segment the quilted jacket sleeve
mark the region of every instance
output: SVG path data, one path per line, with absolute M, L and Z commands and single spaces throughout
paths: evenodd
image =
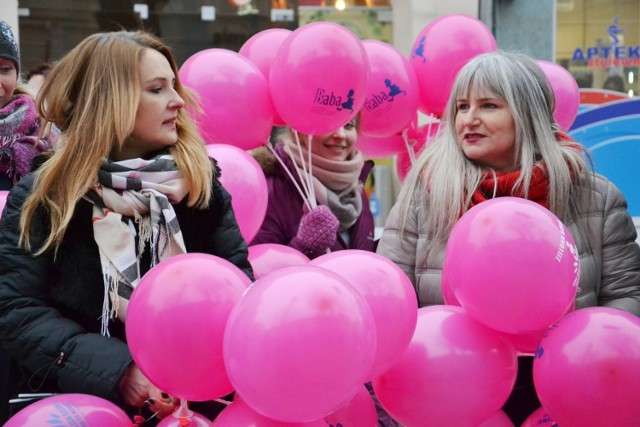
M 88 332 L 58 311 L 48 297 L 48 279 L 54 266 L 53 254 L 48 252 L 40 256 L 33 256 L 22 249 L 18 244 L 21 207 L 29 193 L 33 182 L 33 176 L 28 176 L 11 191 L 0 222 L 0 340 L 4 346 L 37 383 L 44 378 L 50 383 L 56 384 L 60 392 L 87 393 L 120 403 L 118 385 L 127 367 L 132 361 L 127 345 L 120 340 Z M 38 248 L 47 234 L 46 216 L 41 212 L 32 221 L 32 244 Z
M 636 242 L 637 233 L 631 217 L 627 210 L 627 203 L 620 190 L 607 180 L 603 217 L 602 256 L 602 278 L 600 291 L 598 297 L 598 305 L 618 308 L 640 317 L 640 248 Z
M 405 272 L 415 287 L 416 285 L 416 279 L 415 268 L 418 237 L 417 223 L 415 211 L 412 207 L 408 216 L 404 231 L 402 233 L 399 214 L 399 206 L 397 203 L 390 212 L 385 225 L 383 233 L 378 243 L 377 249 L 377 253 L 391 260 Z

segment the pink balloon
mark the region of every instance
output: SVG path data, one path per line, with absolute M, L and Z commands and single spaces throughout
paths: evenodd
M 537 427 L 541 426 L 545 427 L 558 427 L 558 424 L 549 416 L 547 411 L 542 407 L 540 407 L 531 414 L 524 422 L 520 427 Z
M 517 356 L 512 346 L 498 334 L 476 321 L 461 307 L 434 305 L 419 309 L 416 331 L 408 348 L 398 362 L 372 382 L 377 397 L 389 414 L 404 426 L 477 426 L 495 414 L 506 401 L 514 386 L 517 370 Z
M 171 415 L 166 417 L 157 424 L 158 427 L 212 427 L 213 425 L 212 421 L 202 415 L 195 412 L 191 411 L 188 417 L 181 418 L 177 414 L 180 409 L 178 409 L 175 413 Z
M 624 311 L 607 307 L 591 307 L 578 310 L 569 314 L 553 325 L 540 343 L 533 365 L 533 376 L 535 388 L 542 405 L 560 426 L 638 426 L 637 404 L 640 398 L 640 318 Z
M 335 273 L 319 267 L 305 266 L 281 268 L 258 280 L 249 288 L 231 314 L 226 328 L 224 340 L 224 360 L 231 382 L 247 404 L 266 417 L 286 422 L 309 422 L 323 417 L 335 411 L 354 397 L 370 373 L 376 351 L 376 336 L 374 320 L 366 301 L 350 284 Z
M 573 123 L 577 115 L 580 104 L 580 92 L 578 84 L 572 74 L 566 69 L 560 65 L 552 62 L 541 60 L 536 60 L 537 64 L 541 67 L 548 79 L 554 92 L 556 103 L 554 114 L 554 118 L 562 130 L 567 131 Z
M 362 153 L 365 157 L 372 158 L 383 158 L 393 156 L 403 151 L 406 151 L 406 146 L 402 134 L 397 134 L 389 136 L 379 137 L 369 136 L 359 133 L 357 139 L 356 146 Z
M 135 362 L 152 383 L 167 393 L 191 401 L 203 401 L 218 398 L 234 391 L 225 371 L 222 350 L 224 329 L 231 310 L 251 283 L 249 278 L 237 267 L 224 259 L 209 254 L 191 253 L 175 256 L 158 264 L 145 274 L 131 296 L 126 318 L 126 334 L 129 347 Z
M 0 191 L 0 213 L 3 211 L 6 204 L 9 191 Z
M 247 58 L 261 71 L 268 81 L 271 65 L 278 50 L 285 39 L 291 34 L 291 30 L 280 28 L 270 28 L 259 32 L 252 36 L 242 45 L 238 53 Z M 286 124 L 274 110 L 274 125 L 281 126 Z
M 266 179 L 262 168 L 253 157 L 241 149 L 231 145 L 223 144 L 211 144 L 204 147 L 211 157 L 216 159 L 222 171 L 220 181 L 225 188 L 232 196 L 232 206 L 242 235 L 249 243 L 259 231 L 265 217 L 268 204 L 268 192 Z
M 475 318 L 493 329 L 509 333 L 532 333 L 546 328 L 561 317 L 575 298 L 579 280 L 579 257 L 571 235 L 565 226 L 551 211 L 529 200 L 515 197 L 500 197 L 480 203 L 469 210 L 458 220 L 450 235 L 445 253 L 447 272 L 452 289 L 458 301 Z
M 500 410 L 489 419 L 478 426 L 479 427 L 514 427 L 513 423 L 504 411 Z
M 133 426 L 133 422 L 121 408 L 106 400 L 95 396 L 84 394 L 61 394 L 45 398 L 29 405 L 18 412 L 8 420 L 4 427 L 49 426 L 69 427 L 84 426 L 116 427 Z
M 283 42 L 272 63 L 269 80 L 271 94 L 276 110 L 285 122 L 301 133 L 315 135 L 327 133 L 347 123 L 357 115 L 364 102 L 369 78 L 369 67 L 366 52 L 360 40 L 348 29 L 338 24 L 324 21 L 310 23 L 295 30 Z
M 375 253 L 361 250 L 351 249 L 325 254 L 311 261 L 309 265 L 325 268 L 339 275 L 353 286 L 365 299 L 372 313 L 375 324 L 377 339 L 377 349 L 373 366 L 369 378 L 373 378 L 386 370 L 401 357 L 410 342 L 416 327 L 418 308 L 415 289 L 407 276 L 397 265 L 386 258 Z
M 461 306 L 460 302 L 457 299 L 455 295 L 451 286 L 450 280 L 448 276 L 448 272 L 446 262 L 443 266 L 441 277 L 441 282 L 442 294 L 444 302 L 447 305 Z
M 295 423 L 284 422 L 270 419 L 260 414 L 247 405 L 242 399 L 234 399 L 234 401 L 217 416 L 213 423 L 213 427 L 327 427 L 327 423 L 321 419 L 309 422 Z
M 411 52 L 410 61 L 417 77 L 420 89 L 420 109 L 425 113 L 441 117 L 448 99 L 456 76 L 460 69 L 471 59 L 480 54 L 497 50 L 497 44 L 493 35 L 483 22 L 473 17 L 456 14 L 440 17 L 430 22 L 420 33 L 415 41 Z
M 309 258 L 295 249 L 285 245 L 266 243 L 249 246 L 248 250 L 249 254 L 248 258 L 253 268 L 254 278 L 259 279 L 265 276 L 271 272 L 285 267 L 298 266 L 303 265 L 309 262 Z
M 360 114 L 360 132 L 366 135 L 377 136 L 388 136 L 398 133 L 407 127 L 417 111 L 419 98 L 419 89 L 416 76 L 408 60 L 397 50 L 389 44 L 376 40 L 364 40 L 363 45 L 367 54 L 370 70 L 369 82 L 366 98 Z
M 378 422 L 377 411 L 371 395 L 365 386 L 362 386 L 357 394 L 351 401 L 341 408 L 324 418 L 329 427 L 336 427 L 341 426 L 346 427 L 350 426 L 367 427 L 378 427 Z
M 195 91 L 199 97 L 202 113 L 194 111 L 192 113 L 199 126 L 203 138 L 209 144 L 213 143 L 230 144 L 245 150 L 252 149 L 264 144 L 268 140 L 273 123 L 274 111 L 266 78 L 250 60 L 233 51 L 217 48 L 200 51 L 188 58 L 179 70 L 179 75 L 184 85 Z
M 504 335 L 514 346 L 520 355 L 534 355 L 543 337 L 549 329 L 545 327 L 544 329 L 530 333 L 512 334 L 505 333 Z M 565 314 L 575 311 L 575 299 L 567 310 Z

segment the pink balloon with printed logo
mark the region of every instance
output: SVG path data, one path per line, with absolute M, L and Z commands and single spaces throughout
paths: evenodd
M 330 22 L 323 21 L 307 24 L 297 29 L 283 41 L 272 63 L 269 79 L 271 94 L 276 110 L 286 123 L 301 133 L 315 135 L 327 133 L 347 123 L 357 115 L 365 100 L 369 77 L 369 66 L 366 52 L 360 39 L 344 26 Z
M 255 279 L 259 279 L 276 270 L 287 267 L 304 265 L 309 262 L 309 258 L 294 248 L 279 244 L 266 243 L 262 244 L 252 245 L 248 247 L 248 258 L 252 266 Z
M 474 319 L 461 307 L 438 305 L 419 308 L 417 327 L 408 348 L 394 365 L 372 381 L 375 393 L 385 410 L 403 426 L 477 426 L 491 417 L 504 405 L 513 388 L 517 372 L 517 355 L 512 346 L 497 333 Z
M 133 426 L 133 421 L 123 410 L 110 401 L 94 396 L 86 394 L 67 393 L 48 397 L 30 404 L 15 414 L 5 423 L 4 427 L 51 426 L 67 427 L 86 426 L 115 427 Z
M 347 403 L 355 396 L 370 374 L 376 352 L 376 333 L 374 319 L 365 299 L 354 287 L 336 273 L 316 266 L 305 265 L 279 269 L 254 282 L 233 310 L 226 327 L 224 339 L 224 362 L 231 382 L 246 404 L 264 416 L 284 422 L 310 422 L 326 416 Z
M 561 129 L 565 131 L 569 130 L 577 115 L 580 104 L 580 91 L 577 82 L 571 73 L 566 69 L 560 65 L 552 62 L 541 60 L 536 60 L 537 64 L 542 68 L 550 83 L 554 93 L 556 103 L 554 113 L 554 117 Z
M 256 236 L 261 227 L 265 217 L 268 203 L 268 192 L 266 179 L 262 168 L 254 158 L 242 149 L 228 144 L 210 144 L 205 146 L 207 153 L 218 162 L 221 172 L 220 181 L 224 187 L 232 196 L 231 202 L 240 231 L 245 240 L 250 241 Z
M 450 234 L 445 253 L 447 275 L 455 297 L 466 310 L 479 321 L 496 330 L 512 334 L 533 333 L 544 329 L 563 316 L 575 298 L 578 286 L 580 268 L 578 251 L 567 227 L 551 211 L 536 203 L 519 197 L 499 197 L 475 205 L 458 220 Z
M 269 28 L 255 34 L 246 41 L 241 47 L 238 53 L 247 58 L 261 71 L 268 81 L 272 62 L 278 50 L 285 39 L 291 34 L 291 30 L 280 28 Z M 274 125 L 281 126 L 286 124 L 278 114 L 274 112 Z
M 331 414 L 324 418 L 329 427 L 345 426 L 374 427 L 378 426 L 378 418 L 376 408 L 374 402 L 370 393 L 365 386 L 362 386 L 354 398 L 347 404 Z
M 386 136 L 396 134 L 407 127 L 417 111 L 419 98 L 419 89 L 416 76 L 408 60 L 396 49 L 387 43 L 377 40 L 364 40 L 363 45 L 367 54 L 370 69 L 369 78 L 365 102 L 361 110 L 359 127 L 362 134 L 374 136 Z
M 373 378 L 386 370 L 401 357 L 409 344 L 415 330 L 418 310 L 417 300 L 414 287 L 405 273 L 395 264 L 388 259 L 375 253 L 361 250 L 349 249 L 325 254 L 311 261 L 309 265 L 320 267 L 336 273 L 352 285 L 364 298 L 372 312 L 373 316 L 378 343 L 374 362 L 369 378 Z
M 420 90 L 420 109 L 425 113 L 440 118 L 443 113 L 451 91 L 456 75 L 469 60 L 480 54 L 497 50 L 497 43 L 489 28 L 481 21 L 469 16 L 458 14 L 452 14 L 439 17 L 428 23 L 418 35 L 413 45 L 409 59 L 417 77 Z
M 234 51 L 218 48 L 200 51 L 188 58 L 179 70 L 179 76 L 185 86 L 196 92 L 202 112 L 194 110 L 190 112 L 198 124 L 201 135 L 207 144 L 219 143 L 232 145 L 247 150 L 263 145 L 268 139 L 273 125 L 274 109 L 267 80 L 260 70 L 247 58 Z
M 289 423 L 268 418 L 257 412 L 249 406 L 241 399 L 233 399 L 235 400 L 217 416 L 213 423 L 213 427 L 327 427 L 327 423 L 321 419 L 316 420 L 309 422 L 297 422 Z
M 549 416 L 548 412 L 542 407 L 540 407 L 531 414 L 526 419 L 520 427 L 558 427 L 558 424 Z
M 630 427 L 638 425 L 637 403 L 640 399 L 640 318 L 623 310 L 607 307 L 587 307 L 567 315 L 551 327 L 540 343 L 533 364 L 533 378 L 536 391 L 542 405 L 559 426 L 607 426 Z
M 143 276 L 133 292 L 128 306 L 126 322 L 126 337 L 131 354 L 136 364 L 150 381 L 163 391 L 189 401 L 204 401 L 221 397 L 233 391 L 224 364 L 222 350 L 224 330 L 231 311 L 251 282 L 243 271 L 225 259 L 204 253 L 189 253 L 174 256 L 157 264 Z

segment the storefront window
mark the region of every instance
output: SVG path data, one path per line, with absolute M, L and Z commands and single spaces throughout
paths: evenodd
M 173 49 L 179 64 L 198 51 L 209 48 L 223 48 L 237 51 L 248 38 L 262 30 L 275 27 L 294 29 L 298 26 L 297 17 L 288 15 L 281 19 L 272 16 L 272 0 L 53 0 L 20 0 L 19 9 L 20 43 L 23 67 L 27 71 L 40 62 L 50 62 L 60 58 L 85 37 L 95 32 L 119 29 L 144 29 L 158 35 Z M 277 5 L 297 11 L 297 0 L 280 0 Z
M 556 54 L 557 62 L 566 67 L 573 74 L 581 88 L 602 88 L 626 93 L 630 96 L 638 96 L 640 92 L 639 72 L 640 68 L 640 0 L 557 0 L 557 29 Z

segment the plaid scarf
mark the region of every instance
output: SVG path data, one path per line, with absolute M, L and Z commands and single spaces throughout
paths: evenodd
M 149 161 L 139 158 L 116 162 L 104 160 L 98 173 L 98 183 L 86 197 L 93 205 L 93 221 L 94 237 L 99 249 L 104 282 L 104 297 L 102 313 L 102 334 L 109 337 L 108 320 L 116 317 L 124 322 L 129 298 L 140 280 L 139 259 L 148 241 L 151 251 L 151 267 L 163 260 L 186 251 L 181 230 L 171 203 L 179 203 L 187 193 L 186 186 L 171 155 L 158 155 Z M 138 233 L 134 224 L 138 225 Z M 138 239 L 136 251 L 136 236 Z

